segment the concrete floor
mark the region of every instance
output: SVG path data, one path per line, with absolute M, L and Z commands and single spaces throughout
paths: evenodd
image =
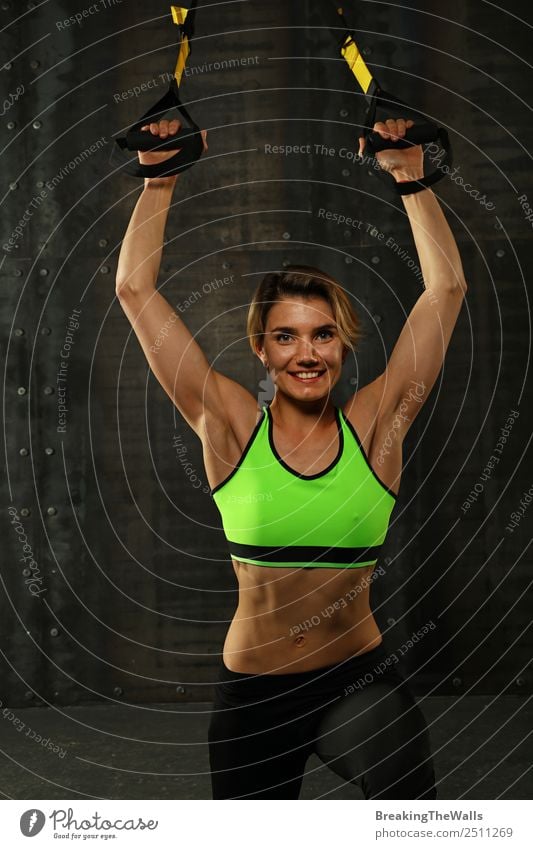
M 37 707 L 0 710 L 0 792 L 4 798 L 21 799 L 211 799 L 206 738 L 211 703 L 181 703 L 173 705 L 108 706 L 99 704 L 56 709 Z M 431 697 L 420 701 L 430 729 L 437 774 L 439 799 L 531 799 L 533 795 L 533 772 L 531 736 L 533 728 L 533 701 L 531 696 L 478 696 L 469 698 Z M 362 799 L 358 787 L 345 784 L 314 755 L 308 760 L 301 799 Z

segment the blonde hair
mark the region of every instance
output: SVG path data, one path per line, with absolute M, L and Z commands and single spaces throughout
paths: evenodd
M 250 305 L 247 320 L 247 334 L 252 351 L 256 354 L 256 345 L 263 343 L 269 311 L 280 299 L 299 296 L 308 297 L 318 296 L 325 299 L 330 305 L 341 340 L 344 346 L 354 351 L 357 344 L 363 333 L 360 319 L 353 307 L 349 297 L 343 288 L 333 277 L 312 266 L 300 265 L 290 265 L 282 272 L 272 272 L 265 275 L 254 295 Z

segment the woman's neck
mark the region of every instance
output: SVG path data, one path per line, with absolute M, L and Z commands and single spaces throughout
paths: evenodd
M 328 428 L 335 422 L 335 407 L 330 396 L 308 401 L 295 399 L 277 392 L 269 405 L 270 409 L 277 424 L 282 427 L 286 426 L 301 432 L 305 432 L 317 426 Z

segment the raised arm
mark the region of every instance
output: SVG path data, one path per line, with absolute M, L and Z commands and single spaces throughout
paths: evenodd
M 404 436 L 428 396 L 438 377 L 467 288 L 457 244 L 436 196 L 429 188 L 413 194 L 401 196 L 410 222 L 424 280 L 425 289 L 413 307 L 390 356 L 386 369 L 374 384 L 376 405 L 381 421 L 393 422 L 398 438 Z M 423 176 L 423 152 L 420 146 L 402 150 L 389 150 L 376 154 L 381 167 L 392 174 L 397 181 L 416 180 Z M 383 138 L 403 136 L 412 122 L 398 119 L 376 124 L 374 128 Z M 360 142 L 360 153 L 365 148 Z
M 210 414 L 222 424 L 232 397 L 245 389 L 212 368 L 204 353 L 178 314 L 156 287 L 161 261 L 165 227 L 174 190 L 180 176 L 147 179 L 133 212 L 120 251 L 116 282 L 117 297 L 136 334 L 152 371 L 181 414 L 198 435 L 204 435 L 206 413 Z M 162 137 L 179 131 L 179 121 L 162 121 L 150 125 L 151 132 Z M 169 157 L 174 153 L 148 153 L 138 154 L 142 164 L 151 164 Z M 204 132 L 204 146 L 207 146 Z

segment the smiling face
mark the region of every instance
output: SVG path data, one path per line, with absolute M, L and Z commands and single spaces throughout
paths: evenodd
M 316 400 L 328 395 L 341 376 L 343 362 L 348 351 L 342 344 L 331 307 L 327 300 L 317 296 L 306 298 L 298 296 L 282 299 L 274 304 L 268 312 L 263 345 L 256 349 L 263 363 L 267 364 L 273 381 L 278 390 L 296 399 Z

